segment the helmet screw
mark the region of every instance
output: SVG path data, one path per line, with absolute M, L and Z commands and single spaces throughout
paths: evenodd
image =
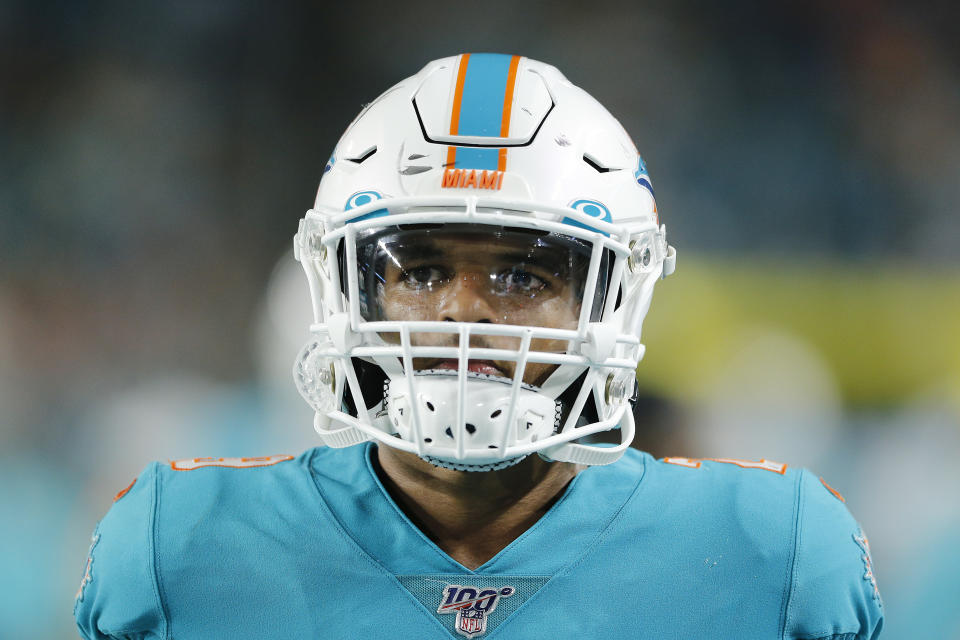
M 633 385 L 635 378 L 635 373 L 632 371 L 620 371 L 615 373 L 611 373 L 607 378 L 605 386 L 605 399 L 607 404 L 613 406 L 617 406 L 622 404 L 631 398 L 633 390 Z

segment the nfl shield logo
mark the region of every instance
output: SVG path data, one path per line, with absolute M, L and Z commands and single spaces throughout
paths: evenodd
M 475 634 L 483 633 L 485 627 L 484 612 L 479 610 L 467 609 L 459 612 L 458 619 L 458 630 L 469 637 Z

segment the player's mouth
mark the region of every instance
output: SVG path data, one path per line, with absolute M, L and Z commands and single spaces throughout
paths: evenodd
M 467 370 L 471 372 L 503 377 L 509 377 L 505 371 L 499 367 L 491 360 L 483 360 L 469 359 Z M 445 359 L 430 363 L 427 368 L 431 369 L 450 370 L 459 370 L 459 361 L 455 359 Z

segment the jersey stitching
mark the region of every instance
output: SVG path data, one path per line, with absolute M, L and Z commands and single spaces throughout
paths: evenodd
M 154 496 L 151 515 L 150 540 L 150 550 L 153 561 L 152 566 L 154 592 L 161 619 L 164 638 L 169 638 L 168 612 L 165 603 L 165 597 L 160 576 L 160 554 L 158 541 L 159 537 L 159 522 L 161 483 L 161 475 L 158 470 L 158 463 L 154 463 L 153 467 L 154 477 Z
M 503 549 L 474 571 L 478 573 L 491 570 L 489 566 L 499 561 L 505 562 L 504 558 L 509 559 L 509 556 L 519 552 L 522 542 L 525 538 L 533 535 L 540 528 L 546 526 L 545 521 L 551 518 L 551 514 L 560 508 L 560 505 L 567 500 L 574 490 L 575 486 L 583 475 L 583 470 L 570 481 L 562 496 L 550 507 L 546 513 L 542 516 L 529 528 L 512 541 Z
M 791 591 L 787 601 L 786 613 L 782 637 L 786 638 L 786 631 L 791 625 L 793 618 L 790 614 L 789 606 L 798 584 L 800 577 L 797 572 L 797 566 L 803 543 L 802 532 L 803 512 L 806 506 L 806 493 L 803 480 L 808 475 L 812 482 L 813 475 L 801 469 L 798 485 L 798 502 L 800 506 L 798 511 L 796 541 L 794 556 L 791 571 L 793 575 L 791 585 Z M 856 637 L 856 633 L 845 632 L 839 633 L 833 633 L 825 631 L 812 636 L 811 640 L 849 640 Z
M 421 612 L 422 616 L 429 620 L 432 626 L 441 628 L 445 638 L 449 635 L 442 623 L 413 596 L 399 581 L 395 575 L 390 572 L 366 552 L 349 534 L 328 504 L 318 481 L 313 471 L 313 460 L 320 448 L 314 448 L 305 460 L 306 466 L 305 470 L 317 492 L 323 511 L 329 516 L 337 534 L 345 540 L 357 556 L 367 562 L 393 582 L 396 589 Z
M 796 572 L 802 537 L 802 521 L 804 501 L 803 480 L 803 469 L 797 472 L 796 491 L 796 497 L 794 503 L 794 514 L 792 554 L 789 560 L 789 569 L 785 580 L 783 600 L 781 606 L 781 620 L 780 639 L 786 638 L 786 634 L 790 621 L 790 606 L 798 579 Z
M 559 570 L 533 594 L 513 612 L 498 625 L 497 629 L 491 633 L 490 638 L 496 638 L 502 631 L 514 617 L 519 616 L 522 611 L 541 595 L 556 578 L 567 575 L 583 562 L 588 555 L 597 548 L 615 522 L 621 517 L 626 508 L 636 497 L 644 486 L 643 482 L 648 468 L 649 456 L 645 452 L 642 456 L 643 466 L 640 475 L 634 488 L 629 497 L 625 500 L 600 530 L 592 542 L 586 545 L 582 554 L 566 566 Z
M 799 557 L 803 543 L 801 533 L 801 528 L 803 511 L 806 505 L 806 492 L 804 488 L 803 478 L 808 474 L 812 483 L 813 474 L 801 469 L 799 482 L 798 499 L 800 508 L 797 520 L 797 539 L 792 570 L 793 576 L 790 596 L 788 600 L 782 638 L 786 638 L 786 629 L 790 626 L 793 619 L 789 610 L 789 606 L 799 581 L 796 568 L 798 563 L 796 559 Z M 809 640 L 855 640 L 857 632 L 846 632 L 836 633 L 826 631 L 818 632 L 814 636 L 810 636 Z
M 593 551 L 606 536 L 614 523 L 620 518 L 627 506 L 634 500 L 641 490 L 648 466 L 649 458 L 648 454 L 642 454 L 643 468 L 632 492 L 628 497 L 600 530 L 592 543 L 586 546 L 582 554 L 575 560 L 562 570 L 558 571 L 556 575 L 565 575 L 573 571 Z
M 364 464 L 368 473 L 389 505 L 408 528 L 412 530 L 426 543 L 428 548 L 446 564 L 451 566 L 454 570 L 448 573 L 459 574 L 476 574 L 476 572 L 465 567 L 445 553 L 417 527 L 411 522 L 407 516 L 399 507 L 386 490 L 372 466 L 372 445 L 367 445 L 364 451 Z
M 163 638 L 168 638 L 168 631 L 169 627 L 161 593 L 159 581 L 158 555 L 156 541 L 157 513 L 159 509 L 159 497 L 160 475 L 157 471 L 158 463 L 152 463 L 149 471 L 142 474 L 145 476 L 152 472 L 154 478 L 153 487 L 148 489 L 151 493 L 150 522 L 147 528 L 148 539 L 147 543 L 148 555 L 151 559 L 150 563 L 151 573 L 153 580 L 151 585 L 157 609 L 160 615 Z M 141 633 L 141 629 L 119 629 L 117 630 L 101 630 L 108 636 L 112 638 L 131 638 Z M 146 478 L 144 483 L 148 486 Z

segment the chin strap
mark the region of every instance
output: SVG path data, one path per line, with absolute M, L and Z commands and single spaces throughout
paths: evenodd
M 324 445 L 333 448 L 344 448 L 374 439 L 370 436 L 364 433 L 358 427 L 348 424 L 342 428 L 334 429 L 329 429 L 331 422 L 331 418 L 327 415 L 316 412 L 314 419 L 314 428 Z
M 624 413 L 624 418 L 621 428 L 622 439 L 620 444 L 612 447 L 571 443 L 566 443 L 547 448 L 539 452 L 541 456 L 550 461 L 565 462 L 594 466 L 610 464 L 620 459 L 633 440 L 635 432 L 635 424 L 631 409 L 629 405 Z
M 547 461 L 566 462 L 591 466 L 597 466 L 610 464 L 620 459 L 633 440 L 635 432 L 635 422 L 629 405 L 625 410 L 621 430 L 621 443 L 613 447 L 572 443 L 566 443 L 547 448 L 537 453 Z M 329 429 L 331 417 L 316 412 L 313 427 L 324 445 L 333 448 L 344 448 L 375 439 L 350 423 L 338 429 Z M 466 470 L 484 470 L 475 465 L 471 465 L 449 462 L 439 466 L 462 467 Z M 507 461 L 502 467 L 511 466 L 523 457 Z

